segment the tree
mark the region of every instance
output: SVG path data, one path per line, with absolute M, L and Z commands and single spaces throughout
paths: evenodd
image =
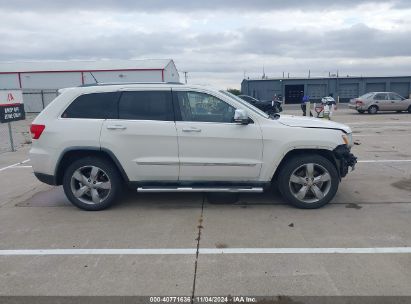
M 241 95 L 241 91 L 237 89 L 232 88 L 228 88 L 227 91 L 237 96 L 240 95 Z

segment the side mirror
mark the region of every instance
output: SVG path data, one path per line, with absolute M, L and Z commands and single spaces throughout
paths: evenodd
M 234 115 L 234 119 L 232 120 L 236 123 L 244 124 L 245 125 L 249 124 L 249 118 L 246 112 L 247 111 L 245 111 L 241 109 L 236 109 Z

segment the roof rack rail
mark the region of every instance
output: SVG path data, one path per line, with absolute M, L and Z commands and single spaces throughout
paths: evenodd
M 77 87 L 84 87 L 101 86 L 120 85 L 124 85 L 143 84 L 170 84 L 183 85 L 183 83 L 179 82 L 113 82 L 109 83 L 100 83 L 84 84 Z

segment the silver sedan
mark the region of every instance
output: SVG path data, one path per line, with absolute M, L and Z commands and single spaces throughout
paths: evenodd
M 375 114 L 380 111 L 395 111 L 399 112 L 403 111 L 407 111 L 411 114 L 411 100 L 403 97 L 396 93 L 392 92 L 371 92 L 361 96 L 357 98 L 351 99 L 349 104 L 349 108 L 357 110 L 361 114 L 367 111 L 370 114 Z

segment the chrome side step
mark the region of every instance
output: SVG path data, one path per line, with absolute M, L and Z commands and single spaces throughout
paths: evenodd
M 245 193 L 259 193 L 263 192 L 263 187 L 251 187 L 247 188 L 233 187 L 162 187 L 164 188 L 156 187 L 140 187 L 136 189 L 139 192 L 195 192 L 216 192 Z

